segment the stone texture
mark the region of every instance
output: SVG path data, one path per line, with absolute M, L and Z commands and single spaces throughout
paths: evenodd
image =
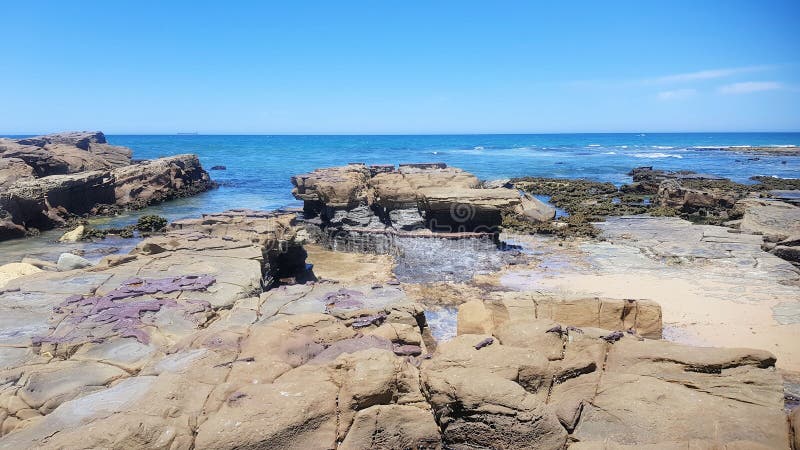
M 62 253 L 59 257 L 57 263 L 57 269 L 62 272 L 89 267 L 92 265 L 91 262 L 80 256 L 69 253 Z
M 206 190 L 212 186 L 210 179 L 195 155 L 179 155 L 106 170 L 99 170 L 17 181 L 0 195 L 0 217 L 3 221 L 0 225 L 0 239 L 15 236 L 14 227 L 24 230 L 33 228 L 46 229 L 65 224 L 66 219 L 74 215 L 86 215 L 94 213 L 98 207 L 113 205 L 124 207 L 139 207 Z
M 25 276 L 37 273 L 43 270 L 31 264 L 25 263 L 11 263 L 0 266 L 0 290 L 11 280 Z
M 547 221 L 554 219 L 555 209 L 530 196 L 507 187 L 483 188 L 475 176 L 457 168 L 448 167 L 442 163 L 400 165 L 397 170 L 392 166 L 382 166 L 378 169 L 359 164 L 321 169 L 292 177 L 294 197 L 303 201 L 306 223 L 315 239 L 331 247 L 382 253 L 394 252 L 393 241 L 407 232 L 429 235 L 431 231 L 452 238 L 463 237 L 462 233 L 494 234 L 499 230 L 503 214 L 517 215 L 524 220 Z
M 764 199 L 748 199 L 740 201 L 737 205 L 745 211 L 739 228 L 743 231 L 763 234 L 768 241 L 778 242 L 800 233 L 800 207 L 780 201 Z
M 144 239 L 130 255 L 108 257 L 95 267 L 69 272 L 41 272 L 11 281 L 0 294 L 0 448 L 509 448 L 559 449 L 584 446 L 663 446 L 692 442 L 731 448 L 788 448 L 791 440 L 783 407 L 783 389 L 773 354 L 762 350 L 692 347 L 640 337 L 661 332 L 660 308 L 650 301 L 594 297 L 564 298 L 532 292 L 470 290 L 460 327 L 490 325 L 477 334 L 463 333 L 446 342 L 432 342 L 423 306 L 410 298 L 404 286 L 371 275 L 379 261 L 390 268 L 390 259 L 322 257 L 324 250 L 302 253 L 294 215 L 248 211 L 231 211 L 173 223 L 164 234 Z M 280 279 L 308 276 L 307 261 L 332 277 L 322 281 L 309 276 L 307 283 L 281 284 Z M 611 343 L 601 337 L 633 327 Z M 352 263 L 351 271 L 326 266 Z

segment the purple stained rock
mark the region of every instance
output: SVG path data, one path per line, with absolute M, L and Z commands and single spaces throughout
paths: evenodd
M 110 336 L 96 336 L 90 331 L 81 331 L 82 336 L 72 335 L 79 330 L 94 330 L 97 326 L 110 325 L 112 330 L 122 337 L 132 337 L 144 344 L 150 343 L 150 336 L 140 328 L 144 326 L 141 320 L 143 313 L 160 311 L 163 307 L 180 307 L 175 299 L 163 298 L 123 301 L 131 298 L 161 293 L 166 294 L 178 291 L 202 291 L 215 283 L 215 279 L 208 275 L 187 275 L 160 279 L 150 279 L 132 278 L 125 281 L 117 288 L 102 296 L 89 296 L 71 295 L 59 306 L 54 307 L 54 312 L 66 315 L 63 322 L 76 326 L 63 337 L 39 336 L 32 338 L 34 345 L 45 343 L 68 343 L 82 340 L 98 341 Z M 210 310 L 212 304 L 203 300 L 188 300 L 186 309 L 189 314 Z
M 339 289 L 338 291 L 332 292 L 325 295 L 323 299 L 326 305 L 326 309 L 329 311 L 333 309 L 360 309 L 364 307 L 364 303 L 365 295 L 360 291 L 345 289 Z
M 474 347 L 477 351 L 485 347 L 490 345 L 494 342 L 494 338 L 489 337 L 484 339 L 477 343 Z
M 395 345 L 393 349 L 394 353 L 399 356 L 417 356 L 421 354 L 422 350 L 420 346 L 416 345 Z
M 374 315 L 366 316 L 355 319 L 352 324 L 351 323 L 352 328 L 362 328 L 367 327 L 371 325 L 378 325 L 384 321 L 387 317 L 385 313 L 380 313 Z
M 141 343 L 145 345 L 150 344 L 150 337 L 145 331 L 138 328 L 127 328 L 120 331 L 120 336 L 124 338 L 127 337 L 132 337 Z

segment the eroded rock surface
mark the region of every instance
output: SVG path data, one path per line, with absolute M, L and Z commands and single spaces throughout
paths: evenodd
M 617 445 L 643 446 L 704 441 L 708 448 L 737 445 L 787 448 L 790 444 L 780 377 L 774 369 L 775 356 L 762 350 L 697 348 L 656 340 L 661 331 L 661 309 L 651 301 L 607 298 L 570 298 L 496 289 L 461 305 L 458 336 L 440 343 L 432 339 L 422 305 L 390 276 L 386 261 L 375 255 L 344 256 L 317 248 L 307 254 L 293 214 L 233 211 L 174 223 L 165 234 L 144 239 L 130 255 L 108 257 L 95 267 L 67 272 L 40 272 L 10 280 L 0 296 L 0 448 L 346 448 L 351 449 L 386 448 L 592 448 Z M 336 277 L 318 280 L 313 271 Z M 346 262 L 350 271 L 336 267 Z
M 130 149 L 108 145 L 101 132 L 88 133 L 66 133 L 16 140 L 0 139 L 0 240 L 23 236 L 28 233 L 63 225 L 71 217 L 88 215 L 102 212 L 109 207 L 125 207 L 136 208 L 209 189 L 213 184 L 195 155 L 180 155 L 148 161 L 132 163 Z
M 475 236 L 494 235 L 498 230 L 504 214 L 510 214 L 530 221 L 550 221 L 554 216 L 556 210 L 533 197 L 505 187 L 483 188 L 475 176 L 460 169 L 449 167 L 442 163 L 425 164 L 401 164 L 398 169 L 393 166 L 368 166 L 357 164 L 316 170 L 310 173 L 292 177 L 293 195 L 303 201 L 306 220 L 316 239 L 334 248 L 382 253 L 391 253 L 394 248 L 394 237 L 434 232 L 456 238 L 473 232 Z

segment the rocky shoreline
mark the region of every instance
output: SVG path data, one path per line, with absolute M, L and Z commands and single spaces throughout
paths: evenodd
M 35 234 L 42 230 L 63 226 L 73 220 L 94 215 L 107 215 L 122 209 L 136 209 L 171 199 L 195 194 L 213 188 L 214 184 L 195 155 L 187 154 L 146 161 L 132 162 L 130 148 L 108 145 L 102 132 L 74 132 L 48 135 L 22 139 L 0 139 L 0 241 Z
M 467 172 L 438 163 L 394 166 L 349 165 L 293 176 L 294 195 L 304 202 L 303 213 L 238 210 L 178 221 L 138 243 L 130 254 L 105 256 L 98 264 L 67 271 L 41 270 L 9 279 L 0 290 L 0 448 L 540 448 L 544 449 L 679 448 L 796 448 L 800 413 L 786 414 L 782 370 L 800 371 L 800 353 L 793 338 L 800 330 L 800 272 L 778 248 L 794 248 L 795 205 L 769 196 L 778 188 L 767 180 L 745 187 L 695 174 L 636 170 L 632 184 L 622 188 L 578 180 L 520 179 L 484 184 Z M 711 325 L 749 349 L 690 326 L 708 319 L 708 307 L 727 321 Z M 544 195 L 570 215 L 556 218 L 556 209 L 533 195 Z M 676 329 L 693 336 L 676 339 Z

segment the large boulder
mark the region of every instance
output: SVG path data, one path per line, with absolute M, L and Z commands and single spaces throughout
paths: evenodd
M 10 139 L 0 139 L 0 158 L 22 160 L 39 177 L 60 174 L 78 173 L 83 171 L 108 169 L 130 165 L 132 152 L 128 148 L 108 145 L 102 132 L 66 132 L 14 140 Z
M 196 156 L 187 154 L 152 160 L 108 170 L 100 170 L 17 181 L 0 194 L 0 238 L 16 237 L 24 233 L 26 229 L 47 229 L 63 225 L 70 216 L 91 214 L 100 206 L 113 205 L 127 207 L 140 207 L 174 198 L 194 194 L 208 189 L 214 185 Z
M 305 217 L 313 236 L 319 241 L 338 248 L 354 248 L 374 252 L 393 251 L 390 236 L 404 236 L 406 232 L 454 234 L 473 233 L 492 235 L 498 232 L 505 213 L 530 221 L 550 221 L 555 215 L 555 209 L 534 198 L 507 187 L 484 188 L 475 176 L 458 168 L 448 167 L 443 163 L 415 164 L 401 164 L 398 169 L 393 166 L 370 166 L 352 163 L 346 166 L 321 169 L 292 177 L 293 195 L 304 202 Z
M 771 242 L 778 242 L 800 234 L 800 207 L 786 202 L 761 198 L 748 198 L 737 203 L 737 208 L 743 209 L 744 213 L 739 227 L 743 231 L 765 235 L 765 240 Z
M 17 158 L 0 158 L 0 189 L 4 189 L 10 186 L 17 181 L 32 178 L 35 176 L 33 168 L 26 164 L 24 160 Z
M 19 262 L 21 263 L 10 263 L 0 266 L 0 288 L 3 288 L 9 281 L 28 275 L 40 272 L 43 270 L 29 263 Z
M 660 183 L 657 194 L 657 201 L 662 206 L 678 209 L 684 212 L 691 213 L 703 210 L 724 210 L 733 207 L 738 197 L 732 192 L 720 189 L 712 189 L 702 190 L 683 187 L 679 181 L 674 179 L 668 179 Z

